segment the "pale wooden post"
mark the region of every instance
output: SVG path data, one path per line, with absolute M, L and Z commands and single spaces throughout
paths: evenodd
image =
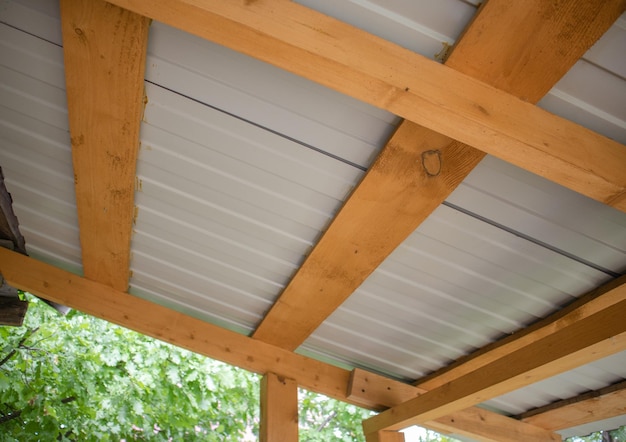
M 397 431 L 387 431 L 383 430 L 377 432 L 371 433 L 366 435 L 366 442 L 405 442 L 404 433 Z
M 273 373 L 267 373 L 263 378 L 261 384 L 261 396 L 260 400 L 261 410 L 260 442 L 298 442 L 298 405 L 297 384 L 295 380 L 279 376 Z

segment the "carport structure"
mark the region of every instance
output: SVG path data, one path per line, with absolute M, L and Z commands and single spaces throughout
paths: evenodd
M 550 440 L 626 424 L 626 287 L 626 112 L 625 1 L 565 0 L 412 2 L 395 1 L 177 0 L 62 0 L 60 7 L 47 1 L 2 1 L 0 160 L 30 257 L 0 249 L 0 272 L 13 286 L 194 351 L 264 375 L 262 393 L 263 440 L 297 440 L 296 386 L 382 412 L 363 423 L 368 442 L 403 440 L 399 430 L 414 424 L 473 440 L 507 441 Z

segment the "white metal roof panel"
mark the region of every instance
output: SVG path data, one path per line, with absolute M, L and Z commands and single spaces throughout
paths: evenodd
M 138 170 L 141 190 L 136 195 L 138 212 L 133 243 L 132 288 L 142 294 L 142 285 L 154 286 L 152 279 L 164 279 L 174 286 L 177 297 L 189 303 L 210 301 L 214 306 L 206 311 L 220 319 L 230 318 L 239 326 L 254 327 L 286 283 L 316 239 L 362 174 L 360 169 L 286 138 L 149 82 L 146 89 L 148 100 L 142 132 L 142 146 Z
M 19 221 L 22 234 L 26 237 L 26 248 L 29 253 L 47 262 L 51 262 L 73 271 L 80 271 L 81 264 L 68 129 L 64 81 L 62 49 L 55 44 L 15 28 L 28 20 L 29 15 L 23 6 L 4 2 L 2 16 L 4 23 L 0 24 L 0 137 L 0 164 L 3 168 L 7 186 L 14 199 L 13 206 Z M 39 21 L 45 25 L 41 30 L 45 34 L 49 24 L 59 23 L 35 12 L 31 15 L 35 22 Z

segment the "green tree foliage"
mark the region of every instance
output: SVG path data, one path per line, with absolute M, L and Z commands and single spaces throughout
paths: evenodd
M 626 442 L 626 426 L 624 426 L 614 430 L 596 432 L 586 436 L 580 437 L 573 437 L 566 440 L 568 442 Z
M 259 436 L 259 376 L 74 311 L 64 317 L 41 301 L 28 295 L 30 306 L 23 327 L 0 327 L 0 441 L 131 441 L 135 440 L 168 441 L 255 441 Z M 372 412 L 301 389 L 299 393 L 300 407 L 300 440 L 308 442 L 364 442 L 361 424 Z M 433 433 L 427 433 L 420 442 L 449 441 Z
M 0 398 L 0 441 L 57 440 L 175 440 L 240 441 L 249 433 L 258 432 L 258 376 L 243 371 L 73 311 L 65 319 L 37 299 L 30 299 L 31 303 L 24 327 L 0 327 Z

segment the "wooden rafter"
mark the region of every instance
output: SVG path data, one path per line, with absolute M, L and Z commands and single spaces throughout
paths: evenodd
M 581 320 L 603 311 L 624 299 L 626 276 L 614 280 L 582 296 L 568 306 L 558 311 L 552 315 L 536 323 L 481 349 L 434 373 L 416 382 L 416 386 L 426 391 L 441 387 L 470 373 L 482 369 L 489 364 L 506 357 L 514 352 L 519 350 L 562 330 L 574 321 Z
M 124 291 L 128 289 L 131 233 L 134 208 L 134 194 L 137 153 L 139 146 L 139 130 L 144 104 L 144 75 L 149 23 L 149 19 L 100 0 L 61 0 L 61 11 L 70 131 L 83 267 L 85 276 Z
M 484 156 L 484 152 L 457 142 L 409 121 L 404 121 L 385 147 L 360 184 L 355 190 L 254 333 L 255 338 L 289 349 L 295 349 L 370 275 L 373 270 L 435 210 L 473 169 Z M 446 61 L 447 65 L 531 102 L 537 102 L 571 67 L 608 28 L 621 0 L 602 3 L 573 0 L 556 4 L 542 0 L 519 2 L 492 0 L 483 6 Z M 577 29 L 577 33 L 565 32 L 570 29 Z
M 626 178 L 622 172 L 626 161 L 626 149 L 623 145 L 540 109 L 529 103 L 449 67 L 442 65 L 389 42 L 293 2 L 274 0 L 259 0 L 252 2 L 224 2 L 220 0 L 173 0 L 166 2 L 127 0 L 111 0 L 112 3 L 265 61 L 376 106 L 531 171 L 604 203 L 626 210 Z M 587 2 L 606 4 L 593 22 L 604 22 L 604 30 L 624 11 L 625 1 Z
M 261 414 L 260 431 L 259 438 L 260 442 L 271 442 L 275 441 L 292 442 L 298 442 L 298 398 L 297 383 L 295 380 L 286 378 L 272 373 L 266 373 L 261 382 L 261 392 L 260 396 Z
M 370 377 L 375 380 L 376 388 L 363 395 L 349 394 L 351 372 L 219 327 L 139 298 L 127 295 L 109 286 L 95 282 L 14 252 L 0 248 L 0 271 L 11 284 L 31 293 L 63 304 L 97 317 L 221 361 L 261 374 L 271 373 L 295 380 L 301 387 L 369 409 L 378 409 L 395 405 L 407 395 L 414 395 L 419 391 L 416 387 L 370 373 Z M 539 434 L 534 426 L 501 416 L 512 428 L 522 434 Z M 480 440 L 498 440 L 484 436 L 485 430 L 474 433 L 463 429 L 462 424 L 454 431 L 471 435 Z M 490 421 L 498 418 L 496 414 L 485 410 L 481 418 Z M 446 424 L 446 420 L 431 427 L 436 430 Z M 558 441 L 555 437 L 537 440 Z M 396 392 L 396 396 L 389 396 L 389 392 Z
M 366 434 L 386 429 L 400 429 L 411 425 L 429 421 L 564 372 L 606 356 L 626 350 L 626 323 L 623 319 L 626 315 L 626 276 L 617 283 L 609 284 L 598 298 L 605 306 L 588 315 L 581 315 L 577 308 L 555 322 L 549 333 L 498 357 L 475 370 L 460 376 L 419 396 L 365 421 L 364 426 Z
M 599 390 L 588 392 L 572 398 L 559 401 L 523 414 L 519 417 L 522 421 L 534 424 L 554 431 L 585 424 L 626 414 L 626 380 Z
M 444 434 L 453 433 L 486 442 L 517 442 L 527 440 L 553 442 L 561 441 L 560 435 L 537 425 L 529 425 L 524 422 L 476 407 L 472 407 L 457 411 L 420 425 Z M 349 387 L 348 398 L 359 401 L 367 400 L 378 400 L 377 409 L 384 409 L 398 405 L 427 392 L 426 389 L 398 383 L 390 384 L 388 378 L 356 368 L 352 373 Z

